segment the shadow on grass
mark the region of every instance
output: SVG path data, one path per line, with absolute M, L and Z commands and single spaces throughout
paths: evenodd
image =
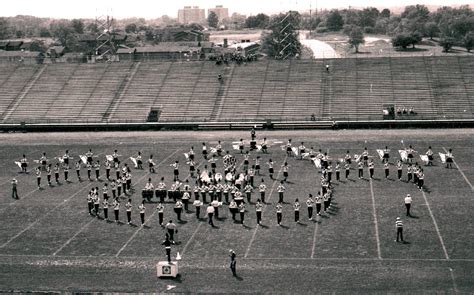
M 284 229 L 288 230 L 290 227 L 282 224 L 279 226 Z
M 261 223 L 259 226 L 265 229 L 268 229 L 270 227 Z
M 299 222 L 297 224 L 301 226 L 305 227 L 309 226 L 305 223 Z
M 241 276 L 237 275 L 234 276 L 236 280 L 237 279 L 239 281 L 243 281 L 244 280 Z

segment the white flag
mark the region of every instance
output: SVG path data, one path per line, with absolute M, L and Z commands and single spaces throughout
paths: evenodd
M 321 160 L 318 158 L 314 158 L 313 161 L 314 163 L 317 168 L 321 168 Z
M 130 159 L 133 163 L 136 169 L 138 167 L 137 160 L 136 158 L 132 157 L 130 157 Z
M 421 161 L 426 165 L 428 164 L 429 160 L 427 155 L 420 155 Z
M 294 147 L 292 147 L 292 150 L 295 155 L 298 156 L 299 154 L 298 148 Z
M 219 182 L 223 178 L 221 173 L 216 173 L 214 179 L 215 177 L 215 180 Z
M 21 162 L 15 161 L 15 163 L 19 168 L 23 168 L 21 166 Z
M 257 149 L 259 152 L 262 148 L 262 145 L 257 145 Z
M 217 153 L 217 149 L 215 147 L 211 147 L 210 150 L 211 153 Z
M 204 172 L 201 172 L 200 179 L 204 182 L 210 182 L 210 178 L 207 172 L 206 171 L 202 171 Z
M 282 145 L 281 147 L 282 151 L 286 151 L 286 145 Z
M 305 153 L 303 153 L 302 156 L 303 159 L 309 156 L 311 154 L 307 152 Z
M 446 154 L 442 153 L 439 153 L 440 158 L 442 162 L 442 163 L 446 163 Z
M 233 149 L 238 150 L 239 150 L 239 145 L 238 144 L 234 144 L 232 145 Z
M 230 182 L 231 180 L 232 182 L 233 178 L 232 172 L 231 174 L 230 172 L 226 174 L 226 180 Z
M 80 158 L 84 164 L 87 164 L 87 157 L 83 155 L 79 155 Z
M 106 155 L 106 159 L 109 161 L 113 161 L 113 159 L 112 155 Z
M 34 163 L 40 163 L 40 160 L 33 160 Z
M 376 150 L 381 160 L 382 158 L 383 160 L 384 152 L 384 151 L 380 149 L 378 149 Z
M 180 254 L 181 253 L 177 252 L 176 259 L 178 261 L 182 259 Z
M 407 161 L 408 157 L 407 159 L 407 154 L 406 150 L 399 150 L 399 153 L 401 157 L 402 161 Z
M 243 182 L 245 179 L 245 177 L 243 173 L 240 173 L 238 181 L 239 180 L 241 182 Z
M 189 158 L 189 154 L 188 153 L 184 153 L 185 158 L 188 160 Z
M 356 154 L 355 153 L 354 158 L 357 163 L 360 162 L 361 158 L 362 160 L 362 155 L 358 155 Z
M 60 163 L 64 163 L 64 161 L 63 157 L 57 157 L 57 158 Z
M 283 141 L 275 141 L 274 144 L 279 144 L 283 143 Z

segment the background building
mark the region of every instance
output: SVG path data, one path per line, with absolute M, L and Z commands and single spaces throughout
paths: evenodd
M 205 10 L 201 9 L 197 6 L 186 6 L 182 9 L 178 9 L 178 22 L 184 24 L 197 23 L 201 23 L 205 22 Z
M 221 21 L 224 19 L 228 18 L 229 16 L 228 8 L 225 8 L 221 5 L 217 5 L 215 6 L 217 7 L 208 9 L 208 13 L 209 15 L 212 11 L 213 12 L 218 16 L 219 21 Z

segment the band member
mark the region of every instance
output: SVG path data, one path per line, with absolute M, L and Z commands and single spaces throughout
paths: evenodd
M 320 192 L 318 192 L 315 198 L 316 212 L 318 216 L 320 216 L 322 200 Z
M 207 161 L 211 163 L 211 170 L 214 175 L 216 173 L 217 163 L 216 165 L 217 159 L 217 155 L 215 154 L 213 154 L 209 160 Z
M 261 184 L 259 186 L 260 198 L 263 204 L 265 204 L 265 192 L 267 188 L 265 184 L 264 185 L 264 180 L 262 177 Z
M 427 155 L 428 159 L 428 164 L 426 165 L 430 166 L 433 166 L 433 159 L 434 161 L 433 154 L 434 154 L 430 145 L 426 153 L 425 154 Z
M 254 128 L 252 128 L 251 131 L 251 140 L 255 140 L 256 138 L 256 132 Z
M 69 182 L 68 176 L 69 172 L 69 166 L 64 164 L 63 166 L 64 178 L 66 182 Z
M 153 155 L 150 155 L 149 159 L 148 160 L 149 172 L 151 173 L 155 173 L 155 164 L 153 159 Z
M 284 192 L 286 189 L 284 185 L 283 186 L 283 182 L 282 180 L 277 188 L 277 190 L 279 194 L 279 203 L 283 203 L 284 202 L 283 198 L 284 200 Z
M 244 148 L 244 142 L 242 138 L 241 138 L 238 145 L 239 145 L 239 150 L 241 154 L 243 154 Z
M 96 187 L 94 195 L 94 211 L 97 218 L 99 218 L 99 214 L 100 198 L 98 192 L 98 187 Z
M 97 160 L 94 166 L 96 178 L 97 182 L 98 181 L 100 177 L 100 164 L 99 160 Z
M 159 224 L 161 226 L 163 226 L 164 209 L 163 203 L 159 202 L 156 208 L 157 212 L 158 210 Z
M 165 235 L 165 239 L 162 243 L 165 247 L 166 254 L 167 258 L 169 264 L 171 264 L 171 247 L 172 241 L 170 240 L 170 236 L 168 233 Z
M 140 151 L 139 150 L 137 157 L 136 156 L 137 165 L 137 169 L 143 170 L 141 169 L 143 169 L 142 164 L 143 164 L 142 160 L 142 156 Z
M 267 152 L 268 154 L 268 149 L 267 142 L 266 138 L 264 138 L 261 145 L 262 147 L 262 153 L 266 154 Z
M 298 148 L 299 153 L 300 157 L 300 159 L 303 159 L 303 154 L 304 154 L 306 149 L 304 145 L 304 142 L 301 142 L 301 144 Z
M 114 164 L 114 168 L 117 181 L 118 180 L 121 178 L 120 173 L 121 175 L 121 170 L 119 165 L 118 164 Z
M 174 210 L 177 215 L 177 219 L 178 221 L 182 221 L 181 219 L 181 215 L 183 208 L 183 203 L 178 199 L 175 204 L 174 206 Z
M 336 181 L 339 181 L 340 179 L 340 166 L 338 162 L 337 162 L 335 167 Z
M 104 216 L 104 220 L 108 221 L 109 220 L 108 217 L 108 205 L 109 207 L 108 197 L 104 197 L 104 199 L 102 203 Z
M 331 183 L 332 177 L 332 166 L 330 163 L 327 167 L 326 171 L 327 175 L 327 179 L 328 183 Z
M 358 173 L 359 179 L 362 179 L 363 177 L 363 167 L 364 165 L 362 161 L 359 161 L 358 164 Z
M 231 212 L 232 216 L 232 220 L 235 221 L 236 221 L 235 216 L 238 210 L 238 205 L 236 201 L 234 200 L 236 199 L 232 199 L 231 202 L 230 202 L 228 207 L 230 212 Z
M 115 164 L 120 164 L 119 158 L 117 158 L 121 155 L 119 155 L 117 150 L 114 150 L 114 153 L 112 155 L 114 165 Z
M 276 206 L 277 219 L 277 223 L 280 227 L 281 226 L 282 216 L 282 211 L 283 209 L 282 202 L 279 202 Z
M 412 217 L 411 216 L 410 210 L 411 208 L 412 198 L 409 193 L 408 195 L 407 193 L 407 195 L 404 200 L 405 205 L 406 209 L 406 216 Z
M 369 175 L 371 179 L 375 178 L 373 177 L 374 175 L 374 169 L 375 165 L 372 159 L 371 159 L 368 164 L 369 171 Z
M 407 182 L 410 182 L 412 179 L 412 175 L 413 169 L 411 164 L 408 164 L 407 171 Z
M 44 151 L 40 159 L 41 167 L 42 171 L 46 171 L 47 163 L 48 165 L 48 160 L 46 156 L 46 154 Z
M 140 215 L 141 221 L 141 226 L 143 227 L 145 223 L 145 212 L 146 208 L 144 204 L 145 201 L 143 199 L 142 202 L 139 206 Z
M 299 213 L 300 207 L 299 200 L 297 199 L 295 199 L 295 202 L 293 206 L 294 208 L 294 214 L 295 222 L 297 223 L 301 222 L 299 220 Z
M 255 160 L 255 165 L 254 170 L 255 168 L 255 173 L 256 175 L 260 175 L 260 168 L 261 170 L 260 161 L 260 156 L 257 156 Z
M 218 156 L 222 156 L 222 148 L 221 141 L 219 140 L 217 145 L 216 146 L 216 151 Z
M 190 161 L 186 162 L 189 166 L 189 171 L 191 179 L 192 178 L 194 178 L 195 166 L 195 162 L 192 160 L 188 160 Z
M 286 145 L 286 153 L 288 157 L 291 157 L 292 155 L 292 148 L 291 139 L 288 139 L 288 141 Z
M 90 162 L 87 162 L 86 167 L 88 176 L 88 180 L 91 181 L 92 181 L 91 176 L 92 166 Z
M 273 179 L 274 168 L 274 164 L 272 160 L 273 159 L 268 159 L 270 160 L 266 163 L 268 166 L 268 170 L 270 178 L 271 179 Z
M 216 199 L 215 199 L 209 204 L 214 207 L 215 218 L 218 219 L 219 219 L 219 205 L 220 205 L 218 200 Z
M 397 162 L 397 172 L 398 180 L 400 181 L 402 177 L 402 173 L 403 167 L 402 163 L 399 159 Z
M 194 161 L 195 157 L 195 154 L 193 146 L 192 146 L 189 151 L 188 154 L 189 160 Z
M 41 189 L 41 167 L 37 167 L 35 170 L 35 172 L 37 179 L 37 183 L 38 189 Z
M 215 208 L 210 204 L 209 204 L 206 210 L 208 217 L 208 224 L 212 226 L 213 227 L 214 227 L 213 218 L 215 212 Z
M 48 186 L 51 186 L 51 176 L 52 170 L 51 168 L 52 164 L 48 164 L 46 167 L 47 178 Z M 59 174 L 58 172 L 58 176 L 59 178 Z M 57 163 L 56 165 L 58 165 Z
M 383 157 L 382 162 L 384 163 L 388 163 L 389 161 L 390 156 L 389 155 L 390 150 L 389 150 L 387 146 L 385 146 L 385 148 L 383 152 Z
M 346 162 L 344 165 L 345 169 L 345 179 L 348 179 L 350 172 L 350 164 Z
M 199 221 L 200 217 L 200 210 L 202 205 L 203 205 L 202 201 L 201 201 L 198 199 L 196 199 L 193 203 L 194 207 L 195 205 L 195 211 L 196 217 Z
M 115 219 L 115 223 L 118 223 L 119 221 L 119 215 L 120 203 L 118 199 L 119 198 L 115 198 L 114 202 L 113 203 Z
M 250 156 L 249 151 L 247 151 L 244 156 L 243 169 L 243 171 L 247 172 L 246 171 L 248 170 L 249 162 L 249 158 Z
M 81 177 L 80 172 L 81 168 L 81 164 L 80 160 L 75 163 L 76 174 L 78 178 L 79 181 L 81 181 Z
M 364 166 L 368 166 L 368 159 L 369 155 L 368 152 L 367 147 L 365 147 L 363 153 L 361 154 L 363 161 Z
M 245 204 L 243 201 L 239 206 L 240 219 L 242 226 L 244 226 L 245 210 L 246 212 Z
M 71 157 L 69 155 L 69 151 L 67 150 L 66 149 L 65 153 L 62 158 L 64 164 L 69 165 L 69 160 Z
M 418 175 L 418 187 L 421 191 L 423 189 L 424 183 L 424 174 L 423 169 L 420 169 Z
M 161 204 L 165 202 L 166 193 L 167 195 L 166 185 L 164 181 L 164 177 L 161 177 L 161 180 L 156 189 L 156 195 L 159 199 Z
M 87 163 L 89 163 L 92 167 L 93 155 L 92 151 L 90 148 L 88 152 L 87 151 L 85 155 L 87 159 Z
M 407 150 L 406 148 L 407 158 L 407 162 L 409 163 L 413 163 L 413 159 L 414 157 L 413 153 L 416 151 L 412 148 L 411 144 Z
M 346 154 L 344 159 L 346 164 L 350 165 L 351 163 L 351 158 L 352 160 L 349 150 L 347 150 Z
M 110 174 L 111 166 L 112 166 L 110 162 L 111 161 L 105 160 L 104 167 L 105 165 L 106 173 L 106 178 L 109 182 L 110 180 Z
M 448 149 L 450 150 L 446 153 L 446 168 L 452 168 L 453 158 L 453 156 L 452 149 Z
M 127 220 L 127 224 L 130 225 L 131 225 L 131 215 L 132 207 L 133 207 L 131 203 L 131 199 L 128 199 L 128 201 L 125 206 L 126 210 Z
M 88 210 L 89 215 L 92 215 L 93 206 L 94 194 L 93 196 L 94 192 L 94 191 L 95 190 L 91 189 L 88 194 L 87 196 Z
M 27 170 L 28 164 L 27 159 L 24 153 L 23 156 L 21 160 L 20 159 L 21 172 L 24 173 L 28 173 Z
M 260 199 L 258 199 L 256 205 L 255 205 L 257 220 L 257 225 L 261 225 L 262 215 L 263 204 L 260 201 Z
M 384 168 L 385 176 L 386 180 L 389 176 L 389 165 L 388 161 L 384 163 Z
M 396 242 L 399 242 L 400 239 L 402 243 L 403 241 L 404 243 L 403 234 L 403 225 L 402 221 L 400 217 L 397 217 L 395 226 L 396 226 L 397 231 L 397 235 Z
M 308 199 L 306 201 L 307 208 L 308 212 L 308 216 L 309 220 L 312 220 L 313 212 L 314 202 L 312 194 L 309 194 Z
M 282 169 L 284 178 L 284 180 L 282 181 L 287 182 L 288 175 L 289 171 L 289 167 L 287 162 L 286 162 L 282 165 Z
M 20 199 L 19 198 L 17 190 L 18 180 L 17 182 L 16 178 L 14 178 L 11 180 L 12 190 L 12 198 L 16 199 Z
M 206 143 L 203 142 L 202 145 L 202 154 L 204 159 L 207 160 L 207 157 L 208 153 Z
M 329 207 L 329 196 L 330 196 L 327 192 L 323 194 L 323 200 L 324 208 L 324 212 L 327 212 L 327 210 Z

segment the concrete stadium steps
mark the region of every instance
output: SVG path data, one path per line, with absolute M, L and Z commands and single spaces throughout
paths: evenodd
M 204 62 L 173 62 L 167 75 L 165 83 L 161 88 L 158 97 L 153 106 L 161 109 L 160 121 L 182 121 L 186 120 L 186 116 L 193 93 L 197 85 L 197 82 L 202 71 Z
M 260 101 L 262 97 L 262 89 L 264 85 L 265 77 L 267 72 L 268 62 L 264 61 L 259 62 L 253 62 L 245 64 L 236 65 L 229 85 L 228 86 L 226 98 L 220 116 L 217 120 L 249 120 L 257 118 Z
M 466 115 L 468 109 L 470 109 L 470 101 L 467 95 L 461 68 L 459 62 L 458 57 L 448 57 L 440 59 L 438 58 L 431 57 L 429 58 L 425 58 L 426 62 L 431 69 L 434 101 L 438 109 L 443 111 L 443 116 L 450 117 L 457 117 Z M 472 67 L 470 72 L 474 71 Z
M 433 105 L 432 82 L 429 75 L 429 69 L 426 68 L 423 58 L 411 57 L 407 58 L 390 58 L 390 70 L 392 74 L 392 83 L 395 107 L 399 107 L 414 108 L 418 115 L 435 117 L 438 115 L 438 111 L 443 112 Z
M 104 75 L 106 75 L 107 67 L 103 64 L 98 65 L 94 64 L 81 64 L 75 71 L 73 76 L 68 80 L 62 90 L 58 95 L 45 116 L 49 120 L 63 120 L 76 121 L 87 120 L 80 114 L 97 88 L 97 85 Z
M 123 121 L 135 119 L 143 121 L 147 116 L 150 109 L 153 105 L 166 79 L 167 74 L 173 64 L 171 63 L 145 62 L 147 63 L 141 63 L 137 71 L 133 80 L 126 91 L 123 95 L 121 102 L 109 121 Z
M 322 86 L 327 88 L 327 95 L 324 102 L 328 104 L 327 112 L 323 114 L 323 118 L 331 117 L 334 118 L 357 118 L 358 110 L 364 105 L 360 105 L 357 95 L 357 90 L 356 59 L 347 59 L 342 61 L 333 60 L 330 64 L 330 72 L 323 75 L 323 84 L 326 80 L 326 85 Z
M 258 109 L 257 117 L 262 119 L 277 119 L 281 118 L 288 86 L 289 88 L 288 81 L 290 74 L 290 68 L 286 62 L 276 61 L 272 61 L 268 63 L 265 82 L 262 88 L 261 95 L 261 100 Z
M 27 85 L 30 80 L 41 66 L 35 65 L 25 65 L 19 66 L 15 65 L 11 67 L 2 64 L 2 69 L 5 68 L 5 75 L 2 85 L 1 83 L 0 100 L 0 120 L 4 120 L 5 113 L 10 104 L 17 98 Z
M 225 67 L 226 66 L 217 67 L 212 63 L 204 63 L 193 93 L 186 110 L 186 115 L 188 120 L 205 121 L 210 120 L 213 111 L 214 105 L 218 103 L 218 92 L 221 84 L 217 78 L 220 73 L 224 80 L 230 80 L 233 72 L 233 66 Z
M 58 65 L 52 64 L 44 65 L 45 69 L 38 78 L 25 96 L 18 105 L 9 118 L 14 121 L 48 119 L 45 116 L 51 108 L 54 103 L 68 81 L 73 75 L 78 66 L 77 64 Z
M 459 62 L 460 70 L 462 75 L 466 93 L 467 98 L 469 103 L 467 107 L 467 108 L 468 113 L 470 108 L 470 114 L 474 114 L 474 63 L 474 59 L 470 57 L 459 57 L 458 62 Z

